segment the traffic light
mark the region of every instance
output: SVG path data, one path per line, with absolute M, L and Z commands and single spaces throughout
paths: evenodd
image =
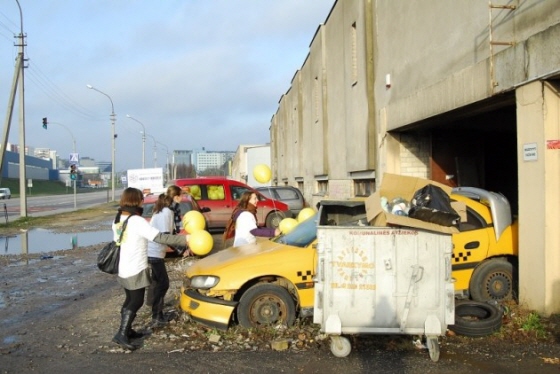
M 70 179 L 72 180 L 76 180 L 77 178 L 77 169 L 75 164 L 72 164 L 70 167 Z
M 42 120 L 42 125 L 44 129 L 47 129 L 47 123 L 48 125 L 47 117 L 44 117 Z

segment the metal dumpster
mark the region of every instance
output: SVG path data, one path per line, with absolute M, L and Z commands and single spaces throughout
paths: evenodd
M 438 337 L 445 333 L 448 325 L 454 324 L 454 290 L 451 272 L 452 235 L 409 228 L 398 228 L 363 226 L 363 221 L 356 221 L 357 226 L 318 226 L 318 259 L 315 289 L 314 323 L 320 324 L 322 332 L 331 335 L 331 352 L 338 357 L 346 357 L 351 351 L 350 341 L 342 334 L 396 334 L 425 335 L 430 357 L 433 361 L 439 360 L 439 348 Z

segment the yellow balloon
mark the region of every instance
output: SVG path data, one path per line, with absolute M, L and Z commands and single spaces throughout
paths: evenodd
M 270 169 L 267 165 L 263 164 L 259 164 L 254 167 L 253 171 L 253 175 L 256 181 L 263 184 L 269 182 L 272 176 L 271 170 Z
M 292 218 L 283 218 L 279 225 L 279 228 L 282 233 L 286 234 L 292 231 L 298 224 L 299 223 L 296 219 Z
M 302 222 L 311 217 L 314 215 L 315 215 L 316 211 L 312 208 L 310 207 L 308 207 L 303 209 L 298 213 L 297 220 L 298 222 Z
M 194 254 L 199 256 L 203 256 L 209 253 L 212 249 L 214 244 L 213 242 L 213 238 L 211 234 L 204 230 L 197 230 L 190 234 L 190 236 L 188 240 L 188 244 L 189 248 Z
M 191 234 L 198 230 L 204 230 L 206 223 L 203 214 L 196 210 L 192 210 L 188 212 L 183 216 L 182 223 L 183 227 L 187 233 Z
M 193 195 L 200 195 L 201 191 L 200 192 L 200 187 L 197 185 L 193 185 L 191 186 L 190 187 L 190 193 Z

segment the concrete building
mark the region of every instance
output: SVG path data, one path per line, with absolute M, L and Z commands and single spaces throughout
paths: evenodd
M 235 152 L 223 151 L 207 151 L 203 149 L 202 151 L 193 151 L 194 163 L 195 167 L 198 173 L 207 169 L 221 169 L 226 162 L 230 160 L 233 156 Z
M 52 159 L 44 159 L 26 155 L 25 160 L 26 169 L 25 171 L 27 179 L 36 180 L 54 180 L 58 179 L 58 170 L 52 170 Z M 20 154 L 6 150 L 4 155 L 2 171 L 2 178 L 18 179 L 20 175 L 20 168 L 19 155 Z
M 255 187 L 267 185 L 271 185 L 273 181 L 271 181 L 265 184 L 262 184 L 255 180 L 252 172 L 256 165 L 263 164 L 270 166 L 271 162 L 270 144 L 265 144 L 263 145 L 239 145 L 233 157 L 232 162 L 231 178 Z
M 299 186 L 312 204 L 324 195 L 335 198 L 370 194 L 381 182 L 384 172 L 429 178 L 453 186 L 477 186 L 503 193 L 510 201 L 520 223 L 519 290 L 520 302 L 543 313 L 560 312 L 560 213 L 560 54 L 560 8 L 555 1 L 526 0 L 471 0 L 402 2 L 366 0 L 338 0 L 312 39 L 308 56 L 294 76 L 271 121 L 271 144 L 273 179 Z
M 174 150 L 172 154 L 172 164 L 175 165 L 183 164 L 187 166 L 191 166 L 193 164 L 192 160 L 192 156 L 193 152 L 189 150 Z

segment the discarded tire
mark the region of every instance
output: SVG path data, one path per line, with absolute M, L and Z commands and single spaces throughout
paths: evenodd
M 499 308 L 496 307 L 487 303 L 469 300 L 458 302 L 455 307 L 455 324 L 448 326 L 449 329 L 457 334 L 473 337 L 480 337 L 489 335 L 500 329 L 502 324 L 502 313 Z

